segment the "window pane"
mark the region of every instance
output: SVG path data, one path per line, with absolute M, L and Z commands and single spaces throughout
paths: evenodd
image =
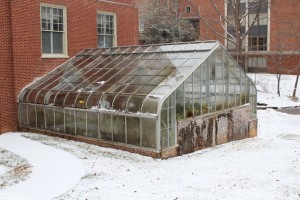
M 75 111 L 76 123 L 76 135 L 78 135 L 85 136 L 86 134 L 86 112 L 79 111 Z
M 98 113 L 91 112 L 87 112 L 87 122 L 88 126 L 87 127 L 87 131 L 86 136 L 94 138 L 98 138 Z
M 107 114 L 100 114 L 100 139 L 111 140 L 112 133 L 111 120 L 111 115 Z
M 50 34 L 52 33 L 44 31 L 42 33 L 42 53 L 51 53 L 51 38 Z
M 45 107 L 47 108 L 45 108 L 46 122 L 46 129 L 51 130 L 55 130 L 54 127 L 54 113 L 53 109 Z
M 156 136 L 156 128 L 155 130 L 156 125 L 156 121 L 152 119 L 142 119 L 142 146 L 144 147 L 155 148 L 156 140 L 155 142 Z
M 28 105 L 28 114 L 29 126 L 34 127 L 36 127 L 36 117 L 35 106 L 31 105 Z
M 37 128 L 45 129 L 45 123 L 44 112 L 44 108 L 42 107 L 38 107 L 37 105 L 36 109 L 37 121 Z
M 106 43 L 104 44 L 106 48 L 107 47 L 112 47 L 113 45 L 113 36 L 105 36 L 104 42 Z
M 62 54 L 63 52 L 63 33 L 57 32 L 53 32 L 53 53 L 56 54 Z
M 112 120 L 113 126 L 113 141 L 125 143 L 125 117 L 123 116 L 113 116 Z
M 130 144 L 138 146 L 140 146 L 140 120 L 139 118 L 127 117 L 127 143 Z
M 98 47 L 103 48 L 104 46 L 104 36 L 102 35 L 98 35 Z
M 64 110 L 60 109 L 56 109 L 58 110 L 55 110 L 55 131 L 62 132 L 64 132 L 64 126 L 65 122 L 64 115 Z M 75 116 L 73 114 L 72 117 L 71 115 L 68 121 L 66 118 L 66 126 L 69 125 L 70 128 L 73 125 L 74 128 L 75 123 L 74 125 L 74 118 L 71 118 Z M 69 128 L 70 132 L 67 133 L 72 133 L 74 134 L 75 129 Z M 70 111 L 66 111 L 66 115 L 68 113 L 74 112 Z

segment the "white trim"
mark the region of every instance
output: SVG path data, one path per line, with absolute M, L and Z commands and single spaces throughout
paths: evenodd
M 42 54 L 41 58 L 69 58 L 69 56 L 64 54 Z
M 41 3 L 40 6 L 40 27 L 41 45 L 41 58 L 69 58 L 68 53 L 68 49 L 67 24 L 67 11 L 66 6 L 50 4 L 46 3 Z M 63 33 L 63 53 L 61 54 L 46 54 L 42 52 L 42 27 L 41 23 L 42 15 L 42 7 L 45 6 L 43 7 L 59 8 L 63 10 L 63 28 L 64 26 Z
M 271 0 L 268 0 L 268 19 L 267 32 L 268 30 L 267 37 L 267 51 L 270 51 L 270 46 L 271 42 L 270 44 L 271 36 Z
M 191 6 L 186 6 L 185 9 L 185 13 L 191 13 Z M 187 9 L 189 9 L 189 12 L 187 12 Z
M 228 39 L 225 38 L 228 38 L 227 33 L 226 31 L 228 26 L 227 21 L 225 24 L 225 28 L 224 32 L 225 36 L 224 40 L 224 44 L 226 48 L 227 51 L 228 49 Z M 227 12 L 227 3 L 228 2 L 224 1 L 225 6 L 224 7 L 224 13 L 226 17 L 228 17 L 227 14 L 228 10 Z
M 113 46 L 117 46 L 118 42 L 117 44 L 117 35 L 118 37 L 117 30 L 117 14 L 113 12 L 99 11 L 97 10 L 96 21 L 97 23 L 97 29 L 98 27 L 98 18 L 97 20 L 98 16 L 97 15 L 100 14 L 112 15 L 113 17 L 114 28 L 113 41 Z M 97 38 L 97 48 L 98 46 L 98 36 Z M 98 35 L 98 29 L 97 31 L 97 37 Z
M 247 11 L 249 10 L 245 11 L 246 12 L 248 12 L 248 15 L 244 18 L 246 18 L 245 26 L 245 30 L 246 32 L 249 28 L 249 17 L 250 13 Z M 249 44 L 248 40 L 249 32 L 248 33 L 244 39 L 245 41 L 245 52 L 248 52 L 249 50 L 248 46 Z M 248 8 L 249 4 L 248 6 L 248 1 L 247 2 L 246 0 L 245 5 L 246 3 L 245 8 Z M 248 67 L 248 63 L 246 58 L 245 61 L 247 64 L 246 63 L 246 68 Z

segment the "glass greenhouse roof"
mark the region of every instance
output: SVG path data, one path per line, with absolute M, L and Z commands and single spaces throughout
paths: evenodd
M 216 41 L 208 41 L 204 42 L 182 43 L 172 44 L 152 45 L 104 48 L 86 49 L 30 85 L 23 89 L 19 96 L 19 102 L 77 108 L 86 109 L 101 109 L 109 111 L 117 111 L 137 113 L 150 113 L 157 114 L 159 105 L 161 105 L 164 99 L 173 92 L 180 83 L 194 71 L 220 44 Z

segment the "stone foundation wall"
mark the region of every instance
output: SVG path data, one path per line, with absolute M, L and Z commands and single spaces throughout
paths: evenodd
M 178 134 L 177 136 L 179 148 L 179 155 L 190 153 L 202 149 L 232 141 L 256 136 L 255 127 L 255 123 L 257 120 L 250 124 L 250 108 L 249 104 L 247 104 L 236 108 L 196 117 L 180 121 L 178 121 L 177 126 L 177 130 Z M 249 135 L 249 127 L 252 132 Z

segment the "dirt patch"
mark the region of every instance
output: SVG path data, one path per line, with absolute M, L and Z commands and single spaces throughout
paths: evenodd
M 27 179 L 30 175 L 32 171 L 32 167 L 27 160 L 15 154 L 4 149 L 0 148 L 0 165 L 5 166 L 7 169 L 5 173 L 0 175 L 0 189 L 1 189 L 12 186 L 13 185 L 21 182 Z

